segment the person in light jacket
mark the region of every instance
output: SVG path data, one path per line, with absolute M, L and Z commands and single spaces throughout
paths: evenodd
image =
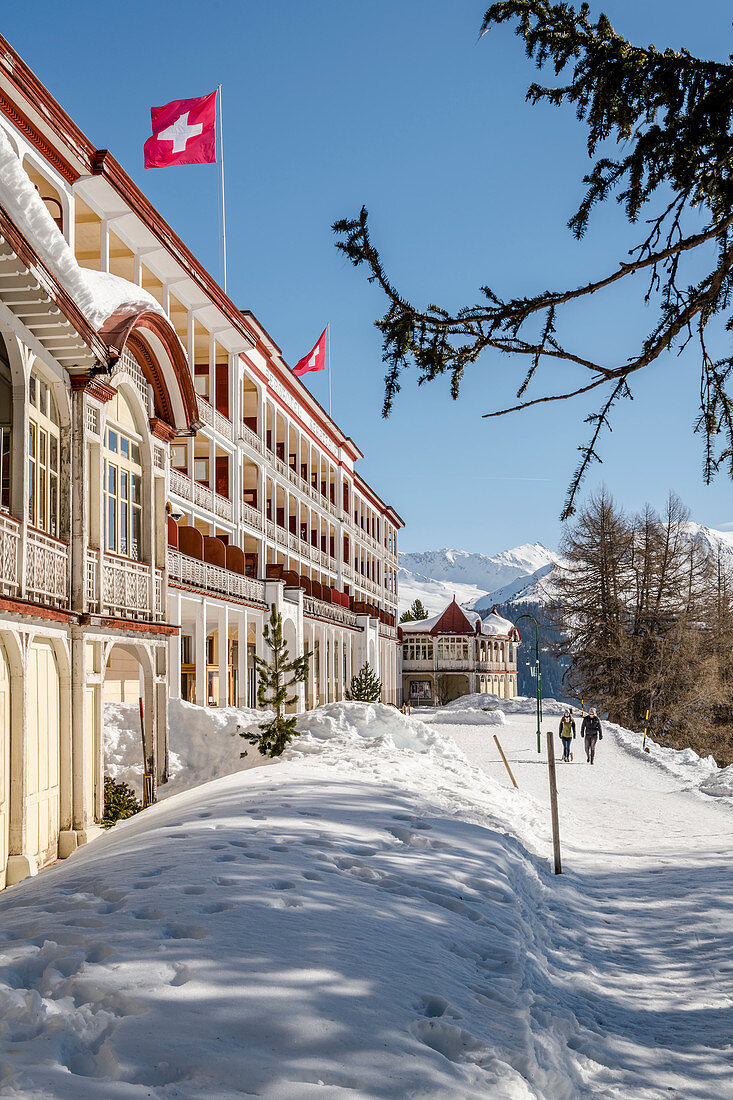
M 572 712 L 568 709 L 564 713 L 560 721 L 559 728 L 559 735 L 563 744 L 563 761 L 569 762 L 571 758 L 571 740 L 576 737 L 576 727 Z
M 594 762 L 596 743 L 603 738 L 600 720 L 597 715 L 595 709 L 591 708 L 588 715 L 583 718 L 581 730 L 581 735 L 585 740 L 585 745 L 587 761 L 593 765 Z

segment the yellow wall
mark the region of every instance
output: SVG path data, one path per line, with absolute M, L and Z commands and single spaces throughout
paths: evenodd
M 60 817 L 59 804 L 60 695 L 58 670 L 51 643 L 42 639 L 31 643 L 28 653 L 27 684 L 27 851 L 41 865 L 56 857 Z

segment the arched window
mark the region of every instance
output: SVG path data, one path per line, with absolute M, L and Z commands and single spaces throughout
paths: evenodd
M 55 537 L 59 536 L 59 483 L 60 461 L 60 435 L 58 414 L 55 400 L 48 384 L 34 371 L 31 375 L 29 383 L 28 448 L 29 489 L 28 494 L 28 522 L 34 527 Z
M 136 429 L 135 421 L 129 405 L 123 394 L 118 391 L 115 398 L 109 403 L 105 439 L 104 472 L 105 544 L 107 551 L 136 560 L 142 560 L 142 498 L 143 472 L 141 462 L 141 438 Z

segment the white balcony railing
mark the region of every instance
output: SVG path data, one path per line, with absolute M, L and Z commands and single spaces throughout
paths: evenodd
M 0 591 L 5 596 L 18 594 L 19 588 L 19 553 L 21 525 L 7 515 L 0 515 Z
M 233 440 L 233 424 L 228 418 L 212 407 L 210 403 L 203 398 L 199 396 L 198 401 L 198 405 L 201 418 L 204 422 L 229 440 Z
M 263 443 L 259 436 L 246 425 L 242 422 L 241 427 L 241 438 L 251 447 L 259 453 L 262 454 L 264 449 Z
M 243 520 L 251 526 L 261 532 L 262 526 L 262 513 L 257 509 L 242 500 L 241 505 L 241 515 Z
M 32 599 L 42 603 L 49 603 L 59 606 L 67 606 L 69 601 L 68 567 L 69 553 L 67 545 L 32 529 L 28 529 L 26 539 L 26 593 Z
M 170 488 L 171 492 L 188 501 L 192 501 L 196 505 L 229 522 L 233 522 L 233 506 L 231 501 L 217 493 L 212 489 L 191 479 L 179 470 L 171 469 L 170 474 Z
M 311 616 L 326 619 L 346 625 L 355 627 L 357 623 L 357 617 L 355 613 L 337 604 L 331 604 L 304 594 L 303 605 L 304 614 Z
M 101 613 L 123 618 L 132 618 L 142 620 L 158 620 L 163 618 L 163 575 L 161 570 L 155 569 L 149 564 L 112 556 L 105 555 L 102 563 L 101 592 L 101 607 L 97 600 L 97 606 Z M 87 590 L 89 594 L 92 561 L 98 560 L 96 551 L 87 550 Z M 95 597 L 99 587 L 95 584 Z
M 227 569 L 194 559 L 169 546 L 167 559 L 169 580 L 194 587 L 242 599 L 265 603 L 264 585 L 261 581 L 253 579 Z

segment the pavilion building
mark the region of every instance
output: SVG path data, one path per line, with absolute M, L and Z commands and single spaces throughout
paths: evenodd
M 69 853 L 98 833 L 104 805 L 104 701 L 142 702 L 141 767 L 149 800 L 168 776 L 167 711 L 169 698 L 182 698 L 203 706 L 256 705 L 253 655 L 263 655 L 262 627 L 273 602 L 281 612 L 291 654 L 313 651 L 309 679 L 299 690 L 299 708 L 342 698 L 352 676 L 368 659 L 383 682 L 383 700 L 398 703 L 400 692 L 397 628 L 397 536 L 403 520 L 357 473 L 361 452 L 288 368 L 276 344 L 251 313 L 237 308 L 110 155 L 89 141 L 5 40 L 0 37 L 0 889 Z
M 414 705 L 443 705 L 467 694 L 488 692 L 505 699 L 517 696 L 517 673 L 516 652 L 521 640 L 520 632 L 510 621 L 499 615 L 496 606 L 483 620 L 477 612 L 464 610 L 454 600 L 440 614 L 423 620 L 402 623 L 399 629 L 402 639 L 402 687 L 404 700 Z

